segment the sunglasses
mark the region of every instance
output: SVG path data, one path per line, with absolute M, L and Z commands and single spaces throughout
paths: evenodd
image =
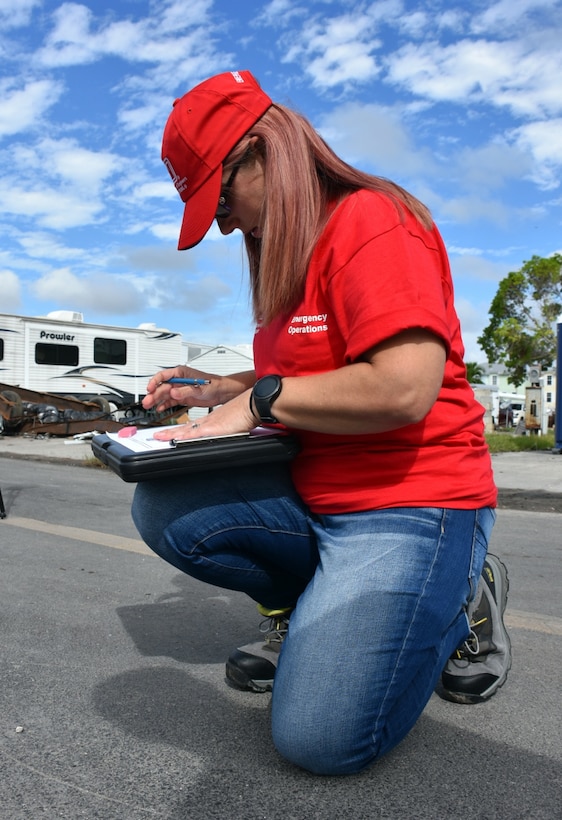
M 229 216 L 231 212 L 231 208 L 227 203 L 227 195 L 230 191 L 234 183 L 237 174 L 240 168 L 246 161 L 251 151 L 251 146 L 248 147 L 241 158 L 233 167 L 231 174 L 223 187 L 227 193 L 222 193 L 219 198 L 217 208 L 215 214 L 215 218 L 225 218 Z

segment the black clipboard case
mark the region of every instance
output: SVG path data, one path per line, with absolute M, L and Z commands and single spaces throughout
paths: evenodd
M 159 450 L 135 452 L 104 434 L 94 436 L 91 443 L 93 454 L 126 482 L 137 482 L 176 477 L 187 474 L 219 469 L 233 469 L 243 466 L 289 461 L 298 453 L 299 445 L 295 437 L 289 434 L 277 431 L 270 433 L 245 436 L 195 440 L 180 446 Z

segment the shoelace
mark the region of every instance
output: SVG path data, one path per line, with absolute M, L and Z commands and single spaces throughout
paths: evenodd
M 477 656 L 480 652 L 480 643 L 477 635 L 475 629 L 483 625 L 488 619 L 485 617 L 471 624 L 469 636 L 460 648 L 455 651 L 458 659 L 468 656 Z
M 266 643 L 270 643 L 275 642 L 282 643 L 286 635 L 288 628 L 288 619 L 282 617 L 276 616 L 264 619 L 261 623 L 259 628 L 261 633 L 264 634 Z

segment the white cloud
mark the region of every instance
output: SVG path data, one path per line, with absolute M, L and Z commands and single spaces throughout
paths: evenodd
M 519 248 L 515 247 L 503 247 L 499 249 L 457 246 L 451 243 L 447 246 L 449 254 L 455 257 L 483 257 L 500 258 L 512 255 Z M 472 258 L 469 262 L 472 270 L 475 263 L 480 265 L 480 263 Z M 488 266 L 490 265 L 490 260 L 484 263 Z
M 517 147 L 509 145 L 501 139 L 497 139 L 483 146 L 461 148 L 458 153 L 450 158 L 449 169 L 449 179 L 456 177 L 459 187 L 464 190 L 478 190 L 481 194 L 487 191 L 498 190 L 512 180 L 520 180 L 531 171 L 533 163 L 528 151 L 524 151 Z
M 68 247 L 56 240 L 52 234 L 41 231 L 36 231 L 18 237 L 19 243 L 29 257 L 36 259 L 43 259 L 56 260 L 60 262 L 71 260 L 83 259 L 83 249 L 76 247 Z
M 459 9 L 446 9 L 445 11 L 436 13 L 434 21 L 438 29 L 444 31 L 449 30 L 453 32 L 459 32 L 463 30 L 465 20 L 467 16 L 466 12 Z
M 430 174 L 436 163 L 427 149 L 417 149 L 402 120 L 402 110 L 371 104 L 349 103 L 338 107 L 320 119 L 319 127 L 324 137 L 335 150 L 345 155 L 346 160 L 353 164 L 360 164 L 364 166 L 365 162 L 372 166 L 373 172 L 386 176 L 393 174 L 407 175 L 419 172 Z
M 156 121 L 160 122 L 164 121 L 163 111 L 164 107 L 161 97 L 158 101 L 152 102 L 145 102 L 135 107 L 127 107 L 120 110 L 117 115 L 120 123 L 128 130 L 133 131 L 144 128 L 151 125 Z
M 23 216 L 36 220 L 37 226 L 57 230 L 90 224 L 96 221 L 106 208 L 104 183 L 124 164 L 118 156 L 107 152 L 98 152 L 81 147 L 76 141 L 68 139 L 58 140 L 44 139 L 33 145 L 15 144 L 12 154 L 12 162 L 4 179 L 0 179 L 0 213 Z
M 536 166 L 531 175 L 540 187 L 547 189 L 558 187 L 559 183 L 559 172 L 562 165 L 562 117 L 553 119 L 533 122 L 512 130 L 510 134 L 519 148 L 530 153 L 536 162 Z
M 484 60 L 484 51 L 488 46 L 487 42 L 471 43 L 466 41 L 442 48 L 437 42 L 426 42 L 422 44 L 407 44 L 388 57 L 387 61 L 390 81 L 406 88 L 413 93 L 435 101 L 446 100 L 465 100 L 478 84 L 478 77 L 482 72 L 486 77 L 487 83 L 498 71 L 489 71 L 488 60 Z
M 82 277 L 76 275 L 67 267 L 50 271 L 30 285 L 30 289 L 39 300 L 56 303 L 63 308 L 79 309 L 84 312 L 88 310 L 97 311 L 111 315 L 128 314 L 141 310 L 144 305 L 143 295 L 124 277 L 103 273 Z
M 179 31 L 198 25 L 202 25 L 207 22 L 214 5 L 214 0 L 191 0 L 187 5 L 184 0 L 158 0 L 153 6 L 153 10 L 158 21 L 159 31 L 169 33 L 173 36 Z
M 58 230 L 79 226 L 91 224 L 103 209 L 102 203 L 89 200 L 71 192 L 66 192 L 56 188 L 45 186 L 39 189 L 27 189 L 4 182 L 0 182 L 0 212 L 13 215 L 22 216 L 33 219 L 38 226 Z
M 55 69 L 61 71 L 68 67 L 102 63 L 108 58 L 118 58 L 123 65 L 115 70 L 115 78 L 109 91 L 126 102 L 115 114 L 118 126 L 127 133 L 143 131 L 145 143 L 151 148 L 154 141 L 155 123 L 159 123 L 157 138 L 161 138 L 161 127 L 180 88 L 186 89 L 218 70 L 224 70 L 224 64 L 234 57 L 225 51 L 216 51 L 216 37 L 208 35 L 211 28 L 216 33 L 220 27 L 210 15 L 213 10 L 213 0 L 194 0 L 188 4 L 180 0 L 162 0 L 152 5 L 151 13 L 136 20 L 131 17 L 116 20 L 112 17 L 95 16 L 91 9 L 75 3 L 63 3 L 52 15 L 53 27 L 33 56 L 33 65 L 42 69 Z
M 150 222 L 144 227 L 157 238 L 162 241 L 172 243 L 173 249 L 178 261 L 178 267 L 182 268 L 195 258 L 196 251 L 178 253 L 177 249 L 181 224 L 182 212 L 181 202 L 178 197 L 178 209 L 177 218 L 168 222 Z M 241 234 L 236 230 L 230 237 L 222 235 L 217 225 L 214 221 L 205 237 L 205 247 L 210 248 L 209 242 L 219 242 L 220 246 L 225 249 L 231 246 L 239 248 L 241 244 Z M 242 253 L 239 257 L 240 264 L 242 261 Z
M 55 104 L 63 93 L 63 87 L 61 83 L 50 80 L 43 80 L 29 81 L 22 88 L 20 78 L 8 78 L 0 81 L 0 137 L 37 129 L 41 124 L 42 119 L 47 110 Z
M 388 57 L 389 81 L 405 88 L 412 93 L 436 102 L 445 101 L 466 104 L 485 103 L 507 109 L 516 115 L 541 116 L 562 111 L 562 85 L 559 80 L 562 75 L 562 52 L 559 47 L 549 50 L 547 43 L 540 49 L 532 47 L 524 40 L 499 42 L 480 40 L 463 40 L 447 46 L 442 46 L 436 42 L 410 43 Z
M 348 43 L 333 44 L 325 50 L 322 56 L 315 58 L 308 64 L 307 71 L 312 77 L 314 85 L 325 88 L 335 86 L 349 81 L 354 82 L 366 81 L 375 77 L 380 70 L 370 53 L 371 48 L 368 44 Z
M 400 18 L 399 25 L 402 33 L 410 37 L 415 38 L 422 36 L 428 24 L 429 19 L 427 14 L 423 11 L 418 10 L 409 14 L 405 14 Z
M 340 84 L 362 82 L 373 79 L 381 71 L 372 53 L 380 44 L 379 40 L 373 39 L 373 30 L 377 21 L 372 14 L 351 14 L 332 18 L 308 21 L 304 27 L 301 35 L 288 50 L 285 57 L 285 62 L 297 61 L 304 64 L 305 70 L 312 78 L 313 84 L 320 88 L 329 88 Z M 392 3 L 383 5 L 396 6 Z M 380 8 L 376 16 L 380 15 Z
M 42 6 L 44 0 L 0 0 L 0 17 L 2 28 L 5 30 L 12 28 L 16 28 L 28 24 L 35 7 Z
M 533 12 L 544 10 L 551 11 L 556 4 L 551 0 L 501 0 L 488 6 L 485 11 L 480 14 L 475 14 L 471 22 L 471 30 L 476 34 L 495 32 L 503 36 L 508 32 L 521 32 L 523 26 L 527 27 L 532 22 Z
M 36 55 L 37 62 L 45 66 L 56 67 L 85 64 L 93 61 L 96 56 L 96 41 L 90 37 L 89 29 L 93 14 L 87 7 L 73 3 L 64 3 L 53 12 L 54 29 L 46 39 L 46 46 L 38 51 Z
M 104 181 L 118 170 L 123 163 L 120 157 L 107 151 L 94 151 L 80 146 L 76 141 L 68 139 L 58 140 L 47 139 L 39 142 L 36 147 L 41 162 L 49 158 L 49 174 L 58 178 L 64 183 L 70 183 L 77 191 L 81 191 L 93 197 L 98 194 Z
M 302 17 L 304 12 L 303 6 L 295 5 L 291 0 L 271 0 L 271 2 L 267 3 L 259 13 L 255 22 L 259 25 L 270 26 L 281 25 L 285 27 L 291 22 L 294 22 L 295 17 Z
M 36 310 L 27 284 L 35 278 L 42 300 L 75 309 L 127 317 L 130 304 L 138 305 L 138 322 L 149 318 L 164 326 L 183 326 L 188 309 L 190 333 L 216 342 L 231 322 L 247 321 L 247 274 L 239 231 L 225 239 L 213 224 L 206 241 L 188 254 L 176 251 L 182 205 L 159 159 L 162 129 L 174 98 L 207 76 L 234 68 L 250 68 L 276 100 L 281 93 L 311 117 L 341 156 L 356 165 L 397 180 L 430 205 L 452 244 L 450 250 L 461 297 L 476 309 L 474 315 L 465 310 L 469 340 L 495 289 L 501 259 L 529 258 L 538 246 L 552 247 L 552 236 L 559 236 L 559 196 L 537 192 L 557 185 L 560 171 L 562 101 L 560 33 L 561 0 L 475 0 L 471 3 L 334 0 L 266 0 L 262 3 L 230 5 L 209 0 L 118 0 L 107 8 L 85 0 L 67 2 L 36 0 L 0 0 L 0 49 L 5 77 L 0 79 L 0 231 L 0 269 L 21 274 L 21 297 L 27 312 Z M 0 302 L 20 284 L 13 275 L 0 281 Z M 19 19 L 27 29 L 7 28 Z
M 9 270 L 0 270 L 0 289 L 2 309 L 5 312 L 17 309 L 21 303 L 21 286 L 20 281 L 16 274 Z
M 43 66 L 58 67 L 89 64 L 107 55 L 120 57 L 127 62 L 169 63 L 182 61 L 194 50 L 204 51 L 209 48 L 208 30 L 203 33 L 193 28 L 205 26 L 212 4 L 211 0 L 202 0 L 188 3 L 178 1 L 163 2 L 154 7 L 154 14 L 135 21 L 127 19 L 106 22 L 103 18 L 97 19 L 90 8 L 71 2 L 63 4 L 53 12 L 53 28 L 45 41 L 45 46 L 37 52 L 37 59 Z
M 365 11 L 372 23 L 390 25 L 394 23 L 400 23 L 404 15 L 404 3 L 400 0 L 380 0 L 371 4 Z
M 470 300 L 463 298 L 457 298 L 455 301 L 455 306 L 461 325 L 461 330 L 465 351 L 464 362 L 474 361 L 480 363 L 486 362 L 486 357 L 482 350 L 478 344 L 477 340 L 487 323 L 487 316 L 490 305 L 481 303 L 475 304 L 474 300 Z
M 39 179 L 43 180 L 48 179 L 75 185 L 79 189 L 86 188 L 91 195 L 98 190 L 102 182 L 124 165 L 125 161 L 116 154 L 106 151 L 98 151 L 83 147 L 75 140 L 66 138 L 58 140 L 46 138 L 34 143 L 13 143 L 12 160 L 17 169 L 17 177 L 33 183 Z
M 455 306 L 460 321 L 463 340 L 465 347 L 465 361 L 486 362 L 486 357 L 477 341 L 489 319 L 489 310 L 499 282 L 507 274 L 508 266 L 503 262 L 492 262 L 481 255 L 477 250 L 475 254 L 465 253 L 459 256 L 449 246 L 452 273 L 456 291 Z
M 486 356 L 476 341 L 488 323 L 490 307 L 499 283 L 509 271 L 509 265 L 504 261 L 492 261 L 484 256 L 489 252 L 476 249 L 456 249 L 449 246 L 451 268 L 455 287 L 455 306 L 460 320 L 465 352 L 465 361 L 486 362 Z
M 175 279 L 172 283 L 160 280 L 154 292 L 157 293 L 159 307 L 176 307 L 191 313 L 206 313 L 212 311 L 224 300 L 231 296 L 231 289 L 222 276 L 210 274 L 193 280 L 184 279 L 178 283 Z
M 150 226 L 150 231 L 157 239 L 169 242 L 177 242 L 179 237 L 180 223 L 175 224 L 173 223 L 155 223 Z
M 461 283 L 463 279 L 471 282 L 475 281 L 497 283 L 508 273 L 508 266 L 505 261 L 498 262 L 492 261 L 484 255 L 487 251 L 475 249 L 456 249 L 452 246 L 448 246 L 451 267 L 455 282 Z
M 441 221 L 450 221 L 462 224 L 473 222 L 489 223 L 495 226 L 504 227 L 509 224 L 512 217 L 511 209 L 507 204 L 498 199 L 486 198 L 476 195 L 460 196 L 441 200 L 439 207 Z
M 134 193 L 135 197 L 141 200 L 156 198 L 157 199 L 176 200 L 180 206 L 181 202 L 173 185 L 168 181 L 157 182 L 156 180 L 139 185 L 134 188 Z

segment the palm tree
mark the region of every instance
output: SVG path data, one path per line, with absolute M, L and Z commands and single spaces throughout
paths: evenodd
M 467 379 L 470 384 L 483 384 L 484 369 L 483 366 L 475 362 L 466 362 Z

